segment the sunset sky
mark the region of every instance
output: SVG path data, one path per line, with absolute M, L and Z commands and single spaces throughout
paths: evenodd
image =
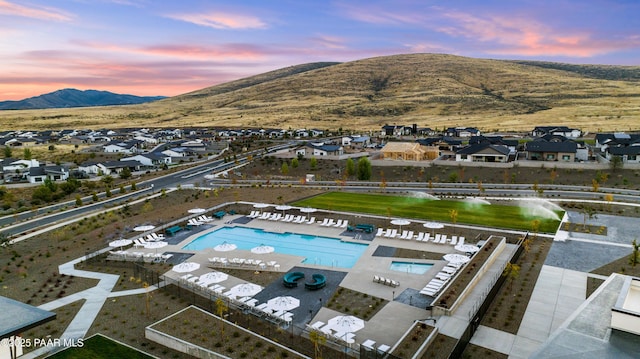
M 177 95 L 236 79 L 296 64 L 321 61 L 348 61 L 377 56 L 407 53 L 445 53 L 478 58 L 521 59 L 593 64 L 640 65 L 640 1 L 636 0 L 461 0 L 443 1 L 409 0 L 382 1 L 372 0 L 256 0 L 252 1 L 160 0 L 0 0 L 0 100 L 17 100 L 66 88 L 93 89 L 138 95 Z

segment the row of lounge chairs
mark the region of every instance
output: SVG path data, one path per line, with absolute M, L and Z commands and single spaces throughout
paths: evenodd
M 207 223 L 213 221 L 213 218 L 205 215 L 200 216 L 195 218 L 192 218 L 187 221 L 187 225 L 195 226 L 199 226 Z
M 461 267 L 463 265 L 459 265 L 450 263 L 441 270 L 441 271 L 437 273 L 435 277 L 420 291 L 421 294 L 431 296 L 436 296 L 446 285 L 449 281 Z
M 347 228 L 348 224 L 348 220 L 343 220 L 341 219 L 335 220 L 331 218 L 326 218 L 323 220 L 324 221 L 319 223 L 320 226 L 330 227 L 341 228 Z
M 273 261 L 265 262 L 259 259 L 248 259 L 233 257 L 235 258 L 217 257 L 208 258 L 208 260 L 211 265 L 223 266 L 227 267 L 228 266 L 244 267 L 261 269 L 263 270 L 269 268 L 276 270 L 280 268 L 280 266 L 277 262 Z
M 459 237 L 455 235 L 448 239 L 446 234 L 436 234 L 433 238 L 429 232 L 419 232 L 415 236 L 414 231 L 408 230 L 404 230 L 399 234 L 397 229 L 388 229 L 378 228 L 376 235 L 377 237 L 394 238 L 410 240 L 414 240 L 424 242 L 431 242 L 440 244 L 444 244 L 459 245 L 464 244 L 465 237 L 461 236 Z
M 399 283 L 401 282 L 386 278 L 376 275 L 374 275 L 373 278 L 373 282 L 382 284 L 394 287 L 397 287 L 401 284 Z
M 254 314 L 258 316 L 266 317 L 266 319 L 275 322 L 282 322 L 286 324 L 291 324 L 294 314 L 288 311 L 282 310 L 275 311 L 271 309 L 271 307 L 266 303 L 262 303 L 254 306 L 250 306 Z
M 109 251 L 109 255 L 108 259 L 112 260 L 133 261 L 139 261 L 141 260 L 146 262 L 163 263 L 173 256 L 173 254 L 152 253 L 136 252 L 130 252 L 122 250 L 117 251 Z
M 180 281 L 194 288 L 194 289 L 198 289 L 205 292 L 209 292 L 218 295 L 222 295 L 226 287 L 223 286 L 216 283 L 201 283 L 199 278 L 200 277 L 192 274 L 186 274 L 180 277 Z
M 276 213 L 253 211 L 246 217 L 257 219 L 286 222 L 290 223 L 307 224 L 314 224 L 317 218 L 312 217 L 308 220 L 306 216 L 298 215 L 290 215 L 292 214 L 283 215 L 277 212 Z
M 154 242 L 166 240 L 163 234 L 158 234 L 154 232 L 150 234 L 143 238 L 142 237 L 133 240 L 134 246 L 135 247 L 144 247 L 145 244 L 149 242 Z

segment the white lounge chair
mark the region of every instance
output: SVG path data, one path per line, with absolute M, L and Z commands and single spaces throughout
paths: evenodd
M 406 235 L 405 239 L 410 240 L 412 240 L 414 237 L 414 232 L 412 231 L 408 231 L 407 235 Z
M 334 227 L 340 227 L 342 225 L 343 221 L 342 219 L 338 219 L 336 223 L 331 225 Z
M 342 224 L 338 227 L 343 228 L 347 228 L 349 222 L 348 220 L 344 220 Z
M 422 241 L 424 237 L 424 232 L 419 232 L 416 238 L 414 239 L 417 241 Z
M 451 245 L 455 246 L 457 245 L 458 237 L 456 236 L 452 236 L 450 243 Z
M 385 233 L 385 229 L 381 228 L 378 228 L 377 230 L 376 237 L 380 237 L 384 235 Z
M 402 234 L 398 237 L 401 239 L 406 239 L 408 234 L 408 231 L 407 230 L 403 230 Z
M 190 219 L 189 219 L 187 223 L 189 225 L 195 226 L 199 226 L 203 224 L 202 223 L 198 221 L 194 218 Z
M 280 219 L 280 221 L 285 222 L 291 222 L 293 219 L 293 215 L 288 214 L 283 217 L 285 218 Z
M 253 218 L 257 218 L 259 215 L 259 211 L 253 211 L 246 217 Z
M 432 242 L 437 243 L 439 244 L 441 239 L 441 235 L 439 234 L 435 234 L 434 241 Z
M 150 234 L 156 241 L 160 241 L 165 239 L 164 234 L 158 234 L 154 232 Z
M 311 217 L 308 221 L 304 222 L 307 224 L 314 224 L 316 223 L 316 219 L 315 217 Z
M 258 217 L 256 218 L 261 219 L 267 220 L 272 214 L 269 212 L 264 212 Z
M 293 222 L 300 224 L 306 222 L 307 220 L 306 216 L 298 216 L 298 218 Z

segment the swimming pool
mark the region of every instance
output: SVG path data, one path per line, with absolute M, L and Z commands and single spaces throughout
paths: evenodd
M 256 229 L 240 227 L 223 227 L 215 231 L 206 234 L 195 239 L 182 248 L 188 250 L 200 250 L 214 247 L 225 242 L 236 244 L 238 249 L 247 250 L 262 245 L 273 246 L 277 253 L 293 255 L 305 257 L 302 263 L 345 268 L 351 268 L 358 260 L 368 245 L 357 243 L 343 242 L 336 238 L 290 233 L 277 233 Z
M 407 273 L 414 274 L 423 274 L 427 272 L 434 264 L 425 263 L 403 262 L 396 261 L 392 261 L 389 268 L 391 270 Z

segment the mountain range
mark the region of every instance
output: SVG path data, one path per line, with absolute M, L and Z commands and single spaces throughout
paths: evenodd
M 0 102 L 0 110 L 13 110 L 36 109 L 84 107 L 101 106 L 139 104 L 154 101 L 165 98 L 165 96 L 153 96 L 143 97 L 125 94 L 118 94 L 106 91 L 90 90 L 80 90 L 68 88 L 59 90 L 49 93 L 17 101 L 4 101 Z
M 0 128 L 11 128 L 28 125 L 32 128 L 90 128 L 143 126 L 152 127 L 251 127 L 377 130 L 384 124 L 416 125 L 438 129 L 454 126 L 473 126 L 485 131 L 530 130 L 535 126 L 552 126 L 563 125 L 589 131 L 626 131 L 640 128 L 640 67 L 596 65 L 580 65 L 533 61 L 516 61 L 481 59 L 442 54 L 405 54 L 371 58 L 342 63 L 328 62 L 297 65 L 241 79 L 176 96 L 138 105 L 15 111 L 0 111 Z

